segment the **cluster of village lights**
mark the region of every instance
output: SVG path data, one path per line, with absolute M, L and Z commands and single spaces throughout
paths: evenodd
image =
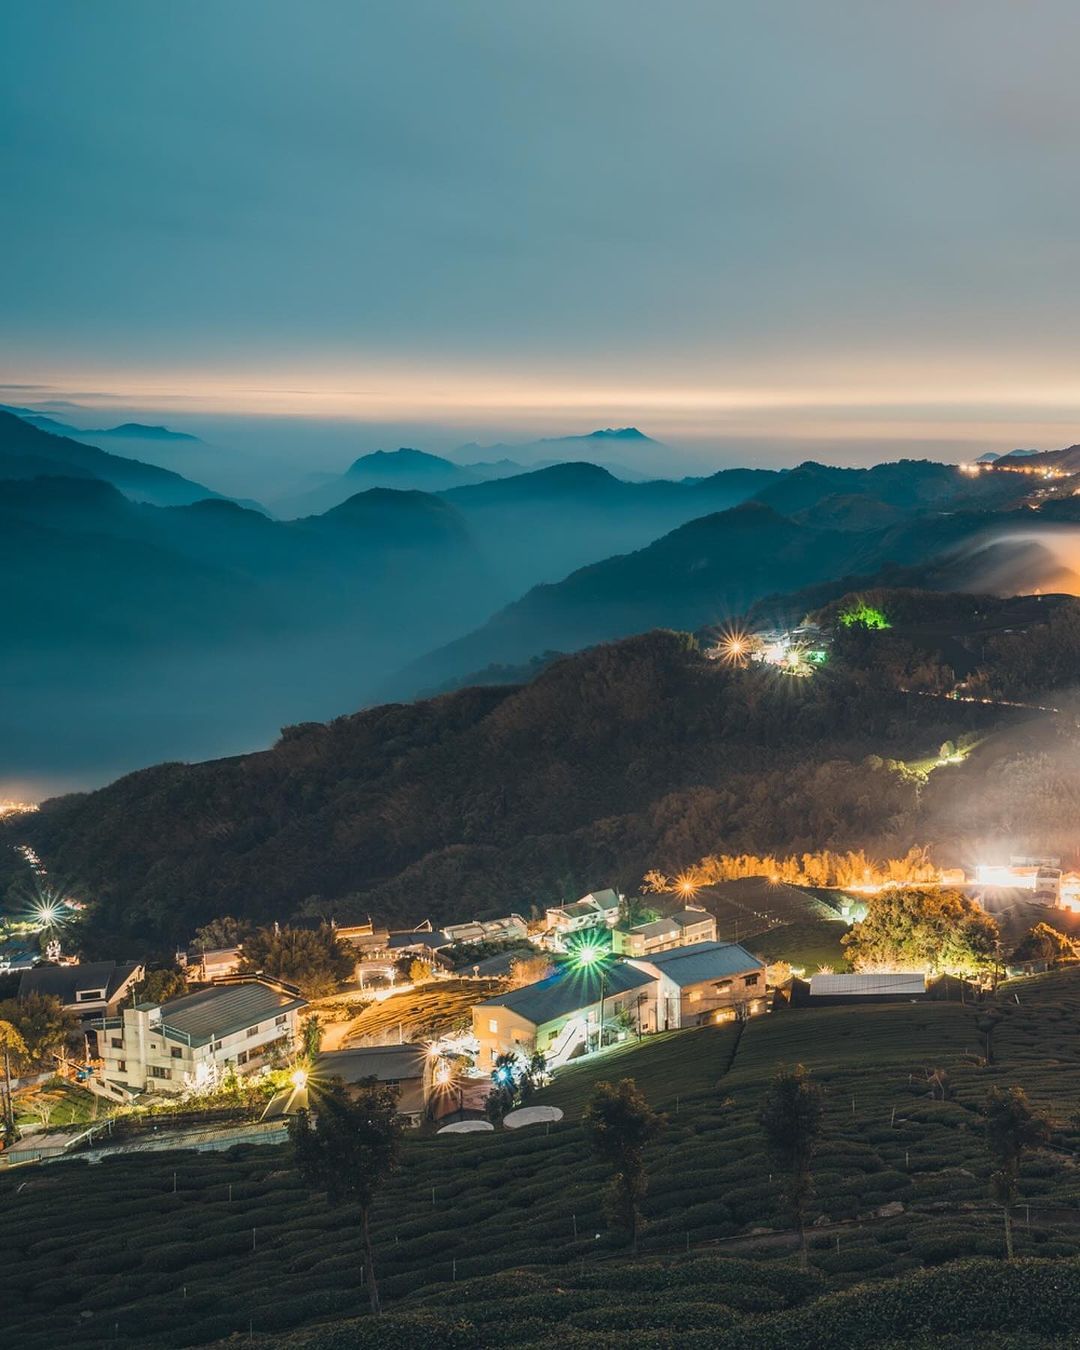
M 815 666 L 823 664 L 828 656 L 824 648 L 811 648 L 803 643 L 782 641 L 767 643 L 759 636 L 732 629 L 723 634 L 716 649 L 724 662 L 733 667 L 745 668 L 752 659 L 759 660 L 789 674 L 809 675 Z

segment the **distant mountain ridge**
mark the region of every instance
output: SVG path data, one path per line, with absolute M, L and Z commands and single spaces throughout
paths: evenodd
M 342 475 L 332 476 L 313 487 L 275 501 L 275 509 L 282 515 L 305 515 L 328 510 L 354 491 L 367 487 L 397 487 L 435 492 L 529 473 L 567 461 L 590 460 L 611 446 L 664 448 L 658 443 L 634 427 L 602 429 L 583 435 L 543 439 L 518 446 L 504 445 L 482 446 L 472 443 L 458 447 L 451 458 L 408 447 L 370 452 L 357 458 Z M 657 476 L 609 464 L 607 470 L 634 482 Z M 519 452 L 536 461 L 523 464 Z
M 164 426 L 129 422 L 106 428 L 84 428 L 60 421 L 48 415 L 29 409 L 0 404 L 0 411 L 12 413 L 31 425 L 48 432 L 74 437 L 105 437 L 127 439 L 199 442 L 199 438 L 189 433 L 179 432 Z
M 49 432 L 12 413 L 0 409 L 0 478 L 18 479 L 45 476 L 69 475 L 95 477 L 111 483 L 126 495 L 158 505 L 176 505 L 222 495 L 170 470 L 113 454 L 65 435 Z

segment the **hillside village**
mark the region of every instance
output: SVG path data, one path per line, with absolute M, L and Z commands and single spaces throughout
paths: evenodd
M 738 1024 L 771 1011 L 958 997 L 976 1003 L 1004 978 L 1046 971 L 1080 957 L 1068 934 L 1080 912 L 1080 874 L 1063 871 L 1055 858 L 1027 858 L 960 871 L 916 868 L 917 880 L 881 880 L 872 868 L 842 889 L 798 887 L 768 876 L 717 877 L 754 864 L 712 860 L 673 879 L 651 874 L 649 891 L 630 898 L 609 887 L 524 915 L 391 930 L 372 921 L 311 930 L 268 929 L 258 949 L 233 919 L 217 923 L 176 954 L 172 968 L 135 961 L 83 960 L 63 947 L 71 915 L 55 900 L 0 947 L 0 973 L 15 995 L 4 1007 L 15 1025 L 48 1015 L 53 1042 L 39 1041 L 15 1066 L 5 1090 L 6 1135 L 0 1168 L 99 1149 L 119 1131 L 137 1141 L 146 1121 L 159 1130 L 171 1114 L 176 1130 L 215 1128 L 218 1148 L 246 1136 L 275 1141 L 291 1116 L 309 1106 L 309 1082 L 393 1083 L 411 1125 L 454 1131 L 493 1129 L 564 1069 L 659 1035 L 710 1025 Z M 859 928 L 878 896 L 961 896 L 974 913 L 1001 917 L 1005 927 L 971 968 L 932 959 L 918 963 L 849 960 L 843 937 Z M 303 958 L 281 953 L 294 943 L 311 946 L 332 973 L 304 974 Z M 48 1102 L 54 1096 L 64 1125 L 51 1124 Z M 232 927 L 237 941 L 211 945 Z
M 874 1308 L 868 1277 L 927 1275 L 910 1299 L 937 1328 L 940 1262 L 982 1254 L 996 1258 L 987 1269 L 963 1267 L 980 1291 L 1000 1279 L 1001 1215 L 990 1194 L 978 1115 L 988 1082 L 1020 1083 L 1055 1122 L 1055 1148 L 1026 1162 L 1014 1220 L 1018 1279 L 1043 1280 L 1048 1259 L 1080 1253 L 1080 1197 L 1070 1167 L 1080 964 L 1061 953 L 964 979 L 927 971 L 824 972 L 763 954 L 770 938 L 821 912 L 821 897 L 762 878 L 628 897 L 606 887 L 539 913 L 395 932 L 371 922 L 335 930 L 350 965 L 332 994 L 307 997 L 281 979 L 244 970 L 243 945 L 186 948 L 174 973 L 186 988 L 155 1001 L 140 994 L 165 982 L 137 963 L 58 959 L 19 972 L 19 999 L 56 998 L 77 1022 L 84 1054 L 58 1054 L 63 1084 L 12 1083 L 21 1135 L 0 1154 L 0 1197 L 31 1243 L 50 1233 L 52 1272 L 89 1316 L 45 1308 L 31 1284 L 14 1297 L 13 1324 L 31 1348 L 62 1332 L 88 1348 L 101 1333 L 94 1294 L 73 1255 L 85 1206 L 99 1203 L 102 1185 L 118 1188 L 148 1262 L 183 1222 L 178 1261 L 200 1308 L 182 1317 L 107 1285 L 121 1345 L 195 1345 L 241 1333 L 270 1346 L 290 1327 L 316 1325 L 300 1343 L 320 1350 L 319 1317 L 359 1318 L 367 1295 L 355 1277 L 355 1228 L 342 1211 L 297 1198 L 287 1147 L 290 1130 L 334 1085 L 359 1104 L 386 1088 L 407 1127 L 407 1170 L 389 1178 L 374 1214 L 380 1289 L 391 1308 L 375 1325 L 398 1328 L 409 1345 L 431 1327 L 470 1346 L 523 1343 L 617 1327 L 617 1271 L 627 1256 L 583 1156 L 583 1119 L 605 1082 L 631 1077 L 664 1119 L 662 1142 L 648 1150 L 651 1185 L 643 1206 L 642 1253 L 625 1274 L 646 1288 L 679 1278 L 710 1284 L 693 1308 L 660 1294 L 657 1314 L 733 1350 L 737 1334 L 765 1347 L 798 1312 L 811 1345 L 822 1335 L 816 1300 L 850 1289 Z M 826 1138 L 818 1147 L 805 1276 L 791 1266 L 797 1241 L 759 1140 L 758 1107 L 780 1065 L 798 1062 L 822 1084 Z M 1018 860 L 1004 872 L 963 884 L 988 901 L 993 887 L 1031 896 L 1046 920 L 1070 922 L 1049 860 Z M 76 1095 L 99 1104 L 91 1119 L 34 1122 L 21 1103 L 55 1092 L 58 1116 Z M 812 921 L 851 933 L 850 905 L 874 906 L 874 892 L 836 894 L 833 916 Z M 71 1213 L 50 1208 L 47 1230 L 29 1207 L 61 1185 Z M 736 903 L 748 931 L 756 914 L 758 931 L 736 943 L 726 929 Z M 256 1270 L 273 1285 L 259 1307 L 242 1291 Z M 118 1249 L 119 1233 L 104 1240 L 118 1270 L 141 1258 Z M 41 1262 L 20 1245 L 11 1279 Z M 625 1325 L 649 1323 L 640 1300 L 630 1299 Z M 374 1347 L 363 1318 L 348 1325 L 357 1345 Z M 195 1257 L 201 1243 L 219 1253 L 203 1275 Z M 299 1276 L 302 1250 L 318 1253 L 318 1264 Z M 506 1319 L 507 1341 L 495 1338 L 489 1319 Z M 468 1331 L 450 1332 L 463 1307 Z M 940 881 L 921 890 L 956 893 Z

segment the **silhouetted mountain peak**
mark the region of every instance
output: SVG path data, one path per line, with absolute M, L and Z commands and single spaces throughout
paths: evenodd
M 87 435 L 105 435 L 117 437 L 150 440 L 185 441 L 196 442 L 199 438 L 191 434 L 176 431 L 161 425 L 152 425 L 129 422 L 110 428 L 94 430 L 88 429 L 80 433 Z
M 409 447 L 402 447 L 393 451 L 378 450 L 360 457 L 352 463 L 347 471 L 348 475 L 361 475 L 373 472 L 380 474 L 392 473 L 413 474 L 426 471 L 435 474 L 460 471 L 460 467 L 445 458 Z
M 359 526 L 400 532 L 403 528 L 457 536 L 464 540 L 467 536 L 467 527 L 458 510 L 441 497 L 415 489 L 399 489 L 375 487 L 355 494 L 321 515 L 307 518 L 306 524 L 326 523 L 343 527 Z
M 621 428 L 609 428 L 599 429 L 589 433 L 587 439 L 603 439 L 623 441 L 635 441 L 655 443 L 651 438 L 633 426 Z

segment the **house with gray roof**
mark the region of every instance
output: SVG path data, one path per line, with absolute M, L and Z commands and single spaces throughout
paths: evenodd
M 582 968 L 568 963 L 544 980 L 494 996 L 473 1007 L 473 1031 L 479 1044 L 478 1067 L 490 1070 L 500 1054 L 510 1053 L 525 1059 L 535 1051 L 543 1052 L 552 1061 L 568 1057 L 575 1049 L 599 1045 L 601 1026 L 609 1023 L 622 1010 L 642 1032 L 654 1029 L 654 973 L 620 959 L 608 959 Z
M 17 997 L 24 998 L 31 994 L 45 995 L 58 998 L 66 1010 L 84 1020 L 115 1014 L 123 1000 L 146 975 L 141 963 L 118 963 L 113 960 L 63 965 L 39 964 L 21 975 Z
M 656 1023 L 659 1029 L 672 1029 L 766 1011 L 766 963 L 737 943 L 701 942 L 656 953 L 644 959 L 633 959 L 628 963 L 648 973 L 656 980 Z
M 583 896 L 573 904 L 548 908 L 545 913 L 545 921 L 548 929 L 561 936 L 603 926 L 609 927 L 615 924 L 619 916 L 620 895 L 610 887 Z
M 242 1075 L 256 1072 L 279 1060 L 287 1060 L 296 1050 L 299 1039 L 299 1014 L 308 1003 L 293 986 L 260 977 L 213 985 L 159 1005 L 145 1001 L 123 1011 L 122 1016 L 102 1018 L 96 1025 L 101 1068 L 99 1078 L 134 1095 L 145 1091 L 175 1093 L 212 1087 L 230 1067 Z
M 399 1093 L 398 1111 L 413 1124 L 420 1124 L 426 1113 L 432 1092 L 433 1059 L 424 1044 L 367 1046 L 324 1052 L 318 1057 L 310 1081 L 317 1100 L 317 1089 L 320 1082 L 339 1078 L 348 1094 L 366 1080 L 373 1078 L 381 1084 L 397 1088 Z
M 612 930 L 612 947 L 615 952 L 631 957 L 646 957 L 654 953 L 705 941 L 715 941 L 717 933 L 716 919 L 707 911 L 690 907 L 665 917 L 630 927 L 618 925 Z

